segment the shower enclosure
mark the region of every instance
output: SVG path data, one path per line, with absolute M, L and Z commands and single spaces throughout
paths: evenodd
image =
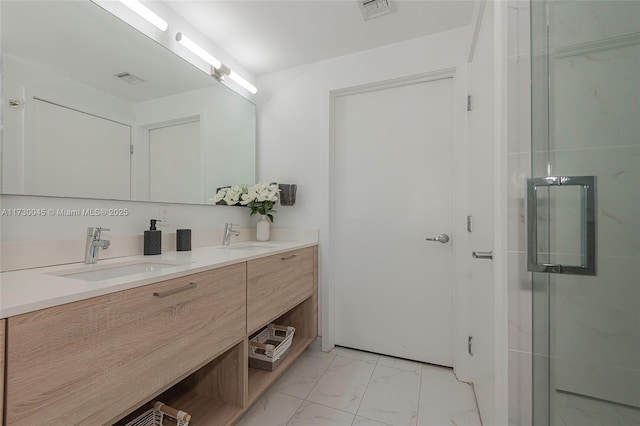
M 640 425 L 640 1 L 531 0 L 531 18 L 532 126 L 531 171 L 527 195 L 528 269 L 533 273 L 533 424 L 543 426 Z

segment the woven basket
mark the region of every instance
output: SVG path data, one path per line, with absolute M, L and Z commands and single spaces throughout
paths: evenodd
M 249 341 L 249 367 L 271 371 L 275 370 L 286 357 L 290 351 L 292 341 L 295 331 L 295 327 L 270 324 L 265 329 Z
M 166 415 L 175 421 L 166 423 L 168 424 L 180 426 L 188 426 L 191 416 L 183 411 L 177 410 L 162 403 L 163 402 L 156 401 L 153 407 L 133 420 L 127 423 L 125 426 L 164 426 L 164 421 Z

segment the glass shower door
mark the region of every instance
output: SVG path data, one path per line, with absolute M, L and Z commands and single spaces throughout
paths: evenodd
M 527 206 L 534 211 L 529 219 L 529 270 L 533 271 L 534 393 L 534 425 L 581 426 L 640 425 L 640 1 L 532 1 L 531 5 L 532 77 L 532 177 Z M 562 185 L 562 178 L 592 177 L 592 195 L 588 194 L 588 184 Z M 589 210 L 590 195 L 594 203 Z

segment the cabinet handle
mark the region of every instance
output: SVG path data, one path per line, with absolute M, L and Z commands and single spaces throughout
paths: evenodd
M 297 255 L 295 254 L 292 255 L 284 257 L 281 257 L 281 260 L 284 261 L 290 260 L 297 257 Z
M 171 295 L 181 292 L 196 288 L 197 284 L 192 282 L 188 284 L 181 287 L 176 288 L 159 292 L 155 292 L 154 291 L 153 296 L 162 298 Z

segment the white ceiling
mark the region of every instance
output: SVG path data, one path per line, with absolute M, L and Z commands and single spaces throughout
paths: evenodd
M 360 10 L 357 0 L 300 0 L 294 1 L 272 0 L 164 0 L 170 7 L 238 61 L 249 71 L 257 76 L 276 71 L 406 40 L 470 25 L 473 9 L 474 0 L 413 0 L 391 1 L 396 12 L 365 21 Z
M 0 54 L 18 58 L 23 63 L 29 63 L 57 73 L 89 86 L 134 103 L 218 85 L 216 81 L 189 63 L 100 7 L 88 1 L 14 1 L 0 0 Z M 113 76 L 126 71 L 145 80 L 144 84 L 130 85 Z M 21 79 L 12 76 L 14 82 Z

